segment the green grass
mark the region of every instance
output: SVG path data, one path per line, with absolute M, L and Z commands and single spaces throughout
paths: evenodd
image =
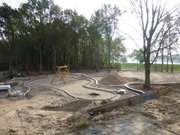
M 81 119 L 77 122 L 76 127 L 79 129 L 86 129 L 89 125 L 89 121 L 85 118 L 79 118 Z
M 138 70 L 141 71 L 145 70 L 144 69 L 144 64 L 138 64 L 138 65 L 135 63 L 122 63 L 124 64 L 119 65 L 121 64 L 114 64 L 113 66 L 114 68 L 118 68 L 121 67 L 121 70 L 137 70 L 137 66 L 138 66 Z M 151 71 L 160 72 L 161 70 L 161 64 L 155 64 L 151 65 Z M 178 64 L 174 64 L 174 72 L 180 72 L 180 65 Z M 164 72 L 166 72 L 167 68 L 167 66 L 165 63 L 163 67 L 164 67 Z M 169 73 L 171 69 L 171 65 L 169 65 Z

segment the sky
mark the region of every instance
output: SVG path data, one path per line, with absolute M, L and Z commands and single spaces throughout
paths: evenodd
M 54 0 L 54 3 L 58 5 L 62 8 L 64 9 L 68 8 L 71 9 L 75 9 L 78 13 L 83 15 L 89 19 L 94 12 L 98 9 L 100 9 L 103 5 L 104 4 L 109 4 L 118 6 L 121 10 L 128 10 L 129 12 L 124 13 L 119 19 L 118 27 L 119 27 L 118 33 L 115 34 L 118 36 L 122 34 L 125 40 L 123 42 L 127 49 L 128 54 L 130 54 L 131 53 L 133 49 L 137 49 L 141 47 L 141 36 L 139 28 L 137 27 L 138 25 L 137 19 L 132 13 L 130 9 L 130 5 L 128 1 L 129 0 Z M 20 4 L 25 2 L 28 0 L 0 0 L 0 5 L 4 2 L 11 6 L 11 7 L 15 8 L 19 7 Z M 167 8 L 171 9 L 174 6 L 180 3 L 180 0 L 161 0 L 162 2 L 163 3 L 167 3 Z M 159 2 L 160 0 L 154 0 L 154 2 Z

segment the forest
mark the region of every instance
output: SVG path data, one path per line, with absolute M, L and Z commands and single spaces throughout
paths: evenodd
M 147 88 L 150 88 L 150 80 L 151 66 L 154 64 L 158 64 L 157 62 L 161 61 L 161 72 L 165 71 L 164 66 L 166 64 L 169 71 L 174 72 L 174 59 L 175 55 L 178 56 L 179 48 L 180 23 L 179 8 L 179 4 L 167 10 L 166 5 L 148 1 L 149 0 L 129 0 L 132 8 L 125 11 L 120 9 L 115 5 L 104 4 L 101 8 L 95 11 L 89 19 L 84 16 L 79 14 L 76 10 L 68 9 L 63 9 L 52 1 L 54 0 L 29 0 L 25 3 L 21 4 L 19 8 L 15 9 L 5 3 L 0 7 L 0 70 L 7 70 L 10 72 L 8 73 L 26 71 L 37 71 L 41 73 L 43 71 L 55 71 L 57 65 L 67 65 L 72 69 L 94 69 L 97 71 L 103 68 L 112 68 L 116 66 L 121 67 L 121 63 L 127 61 L 128 57 L 134 58 L 139 63 L 143 64 L 145 73 L 145 83 Z M 137 43 L 142 47 L 137 47 L 131 55 L 127 56 L 126 51 L 127 53 L 126 47 L 123 43 L 124 38 L 119 31 L 121 19 L 119 18 L 127 12 L 131 12 L 136 18 L 139 23 L 137 26 L 139 35 L 141 36 L 141 43 Z M 169 62 L 171 66 L 169 69 Z
M 180 0 L 0 0 L 0 112 L 0 135 L 180 135 Z M 63 7 L 71 7 L 70 9 Z
M 93 14 L 90 19 L 78 14 L 75 10 L 67 9 L 63 9 L 57 5 L 51 0 L 28 0 L 28 2 L 21 4 L 19 8 L 14 9 L 5 3 L 0 7 L 0 65 L 1 63 L 0 70 L 19 71 L 26 71 L 33 70 L 41 72 L 44 70 L 55 70 L 56 65 L 68 65 L 72 69 L 82 68 L 95 69 L 97 70 L 104 67 L 109 67 L 111 63 L 117 62 L 126 61 L 125 53 L 126 49 L 122 43 L 123 38 L 114 34 L 117 30 L 118 21 L 122 12 L 117 6 L 105 5 Z

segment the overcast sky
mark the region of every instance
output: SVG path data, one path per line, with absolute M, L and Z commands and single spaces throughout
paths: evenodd
M 124 43 L 127 49 L 129 54 L 132 50 L 137 48 L 141 46 L 141 40 L 140 31 L 137 26 L 138 26 L 137 19 L 131 14 L 131 10 L 129 10 L 130 6 L 128 2 L 128 0 L 54 0 L 55 4 L 59 5 L 61 8 L 66 9 L 66 8 L 75 9 L 78 13 L 83 15 L 89 19 L 91 16 L 95 11 L 96 10 L 102 7 L 103 4 L 110 4 L 118 6 L 121 10 L 126 10 L 130 11 L 126 13 L 120 17 L 119 24 L 119 32 L 116 34 L 119 35 L 123 35 L 125 38 Z M 28 0 L 0 0 L 0 4 L 2 4 L 4 2 L 11 6 L 11 7 L 15 8 L 19 7 L 20 4 L 27 1 Z M 167 8 L 171 9 L 171 8 L 179 3 L 180 3 L 180 0 L 161 0 L 163 3 L 167 2 Z M 160 0 L 153 0 L 159 2 Z

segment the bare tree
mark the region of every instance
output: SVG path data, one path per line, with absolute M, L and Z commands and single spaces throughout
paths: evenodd
M 173 57 L 173 53 L 176 49 L 177 50 L 178 41 L 179 37 L 179 34 L 178 29 L 177 29 L 179 24 L 177 23 L 178 19 L 177 21 L 178 18 L 169 13 L 167 13 L 167 15 L 164 21 L 166 25 L 165 28 L 167 32 L 166 39 L 163 40 L 163 46 L 164 46 L 167 48 L 163 48 L 163 50 L 165 49 L 167 52 L 167 73 L 169 70 L 169 63 L 168 63 L 170 59 L 171 65 L 171 72 L 174 72 L 174 66 Z M 162 58 L 163 60 L 163 56 L 162 54 Z
M 172 48 L 170 46 L 170 55 L 171 67 L 171 73 L 175 72 L 174 71 L 174 64 L 172 54 Z
M 161 6 L 163 5 L 160 3 L 158 4 L 153 2 L 153 0 L 130 0 L 133 7 L 134 11 L 138 18 L 139 23 L 141 27 L 140 27 L 142 32 L 143 46 L 144 61 L 145 67 L 145 79 L 144 88 L 149 89 L 151 88 L 150 72 L 151 68 L 151 64 L 153 64 L 156 60 L 159 55 L 160 50 L 162 49 L 162 45 L 164 37 L 166 37 L 167 31 L 164 31 L 164 20 L 167 14 L 165 10 L 165 6 Z
M 170 50 L 167 50 L 167 57 L 166 68 L 166 72 L 169 72 L 169 58 Z
M 164 44 L 162 44 L 161 55 L 161 72 L 163 72 L 164 68 Z

